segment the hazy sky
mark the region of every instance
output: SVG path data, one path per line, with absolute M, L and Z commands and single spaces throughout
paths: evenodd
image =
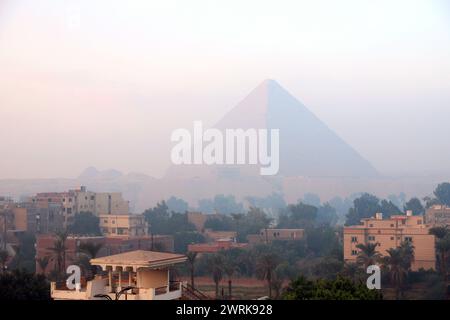
M 170 132 L 179 127 L 191 128 L 193 120 L 200 120 L 211 126 L 265 78 L 277 80 L 383 173 L 420 173 L 450 171 L 450 6 L 446 0 L 332 1 L 295 1 L 227 0 L 179 1 L 9 0 L 0 0 L 0 178 L 75 177 L 86 167 L 113 168 L 126 172 L 133 171 L 161 177 L 170 160 Z

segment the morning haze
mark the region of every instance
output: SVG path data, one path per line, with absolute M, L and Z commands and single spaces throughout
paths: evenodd
M 156 5 L 143 1 L 138 5 L 114 1 L 86 1 L 58 3 L 51 1 L 3 1 L 0 8 L 0 112 L 3 155 L 0 160 L 0 179 L 75 177 L 86 167 L 112 168 L 125 172 L 139 172 L 156 177 L 163 177 L 170 164 L 170 134 L 175 128 L 188 127 L 198 118 L 211 127 L 265 78 L 274 78 L 383 175 L 431 175 L 450 172 L 449 127 L 446 120 L 450 117 L 450 45 L 443 40 L 449 37 L 449 7 L 442 1 L 418 1 L 391 1 L 342 1 L 338 4 L 322 1 L 281 1 L 276 4 L 260 1 L 212 3 L 208 1 L 179 2 L 169 1 Z

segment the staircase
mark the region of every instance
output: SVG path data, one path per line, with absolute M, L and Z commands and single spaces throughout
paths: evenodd
M 200 291 L 196 289 L 189 284 L 185 285 L 182 285 L 182 295 L 181 299 L 186 300 L 210 300 L 211 298 Z

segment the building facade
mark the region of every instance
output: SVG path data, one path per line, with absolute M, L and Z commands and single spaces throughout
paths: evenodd
M 135 215 L 129 214 L 127 215 L 99 215 L 99 221 L 100 229 L 103 235 L 109 237 L 115 237 L 113 236 L 121 237 L 148 236 L 148 224 L 145 220 L 145 217 L 142 215 Z
M 434 205 L 428 209 L 427 210 L 425 216 L 425 220 L 427 224 L 435 226 L 450 226 L 450 207 L 443 205 Z
M 387 255 L 386 250 L 400 246 L 402 242 L 406 241 L 411 242 L 414 248 L 415 259 L 412 265 L 412 270 L 416 271 L 422 268 L 426 270 L 431 269 L 435 269 L 436 262 L 435 247 L 435 236 L 429 234 L 429 227 L 425 224 L 423 216 L 413 216 L 411 211 L 404 215 L 395 215 L 383 220 L 382 213 L 377 213 L 374 218 L 369 218 L 361 220 L 361 225 L 344 227 L 343 237 L 344 249 L 344 260 L 347 262 L 355 262 L 360 251 L 357 247 L 358 244 L 378 243 L 377 251 L 382 255 Z
M 261 229 L 258 234 L 250 235 L 246 238 L 250 244 L 266 243 L 270 243 L 274 241 L 296 241 L 304 239 L 304 229 L 284 229 L 268 228 L 266 229 Z

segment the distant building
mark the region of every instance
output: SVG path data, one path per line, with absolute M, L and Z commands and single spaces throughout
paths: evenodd
M 104 215 L 114 215 L 129 214 L 129 202 L 123 199 L 122 194 L 118 192 L 108 193 L 100 193 L 88 191 L 84 185 L 78 189 L 70 190 L 66 192 L 39 193 L 35 196 L 31 198 L 31 202 L 36 204 L 40 208 L 48 208 L 50 205 L 55 206 L 61 206 L 62 213 L 64 217 L 64 226 L 70 225 L 73 221 L 75 214 L 82 212 L 90 212 L 97 216 Z
M 73 290 L 69 290 L 64 284 L 51 283 L 51 297 L 56 300 L 100 300 L 105 298 L 97 295 L 107 295 L 110 299 L 115 300 L 119 295 L 119 300 L 169 300 L 180 299 L 182 296 L 182 283 L 178 281 L 170 281 L 170 268 L 178 264 L 184 263 L 187 259 L 185 255 L 148 251 L 139 250 L 89 260 L 92 265 L 101 267 L 103 274 L 96 275 L 94 279 L 81 286 Z M 116 294 L 127 287 L 131 287 L 120 295 Z
M 443 205 L 434 205 L 428 209 L 427 210 L 425 216 L 425 220 L 427 224 L 435 226 L 450 226 L 450 207 Z
M 348 262 L 356 262 L 358 254 L 361 250 L 357 248 L 358 244 L 378 243 L 377 251 L 382 255 L 386 255 L 386 249 L 399 247 L 402 242 L 407 241 L 411 242 L 414 247 L 415 259 L 412 265 L 412 270 L 416 271 L 421 268 L 426 269 L 435 269 L 436 260 L 435 251 L 435 236 L 429 234 L 429 227 L 425 225 L 423 216 L 413 216 L 410 211 L 405 215 L 394 215 L 387 219 L 383 219 L 382 214 L 378 212 L 374 218 L 369 218 L 361 220 L 361 225 L 344 227 L 344 260 Z
M 127 215 L 99 215 L 99 221 L 100 229 L 103 235 L 109 237 L 117 236 L 118 237 L 148 236 L 148 224 L 145 220 L 145 217 L 142 215 L 137 215 L 129 214 Z
M 247 247 L 248 243 L 238 243 L 230 239 L 221 239 L 211 243 L 204 243 L 192 244 L 188 245 L 188 252 L 207 253 L 215 253 L 220 251 L 227 250 L 235 248 L 243 248 Z
M 236 241 L 237 239 L 237 232 L 235 231 L 217 231 L 209 229 L 205 229 L 203 233 L 203 234 L 208 242 L 212 242 L 217 241 L 223 239 L 227 239 L 232 241 Z
M 304 239 L 304 229 L 285 229 L 267 228 L 260 230 L 259 234 L 248 235 L 247 239 L 250 244 L 266 243 L 270 243 L 274 241 L 296 241 Z
M 208 216 L 200 212 L 187 212 L 187 216 L 188 222 L 193 224 L 198 232 L 203 232 L 204 228 L 204 226 L 208 218 Z

